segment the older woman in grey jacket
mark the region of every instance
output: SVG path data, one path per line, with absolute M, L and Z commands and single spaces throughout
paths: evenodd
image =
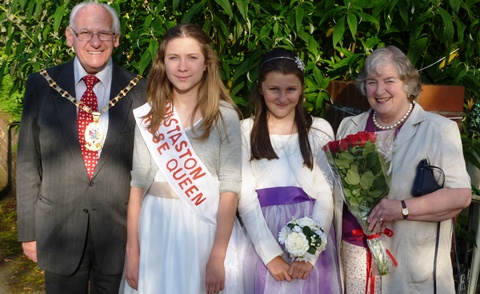
M 466 170 L 459 130 L 455 122 L 436 114 L 424 111 L 420 105 L 414 102 L 421 90 L 419 75 L 404 53 L 394 46 L 374 50 L 366 60 L 365 66 L 357 80 L 359 88 L 367 97 L 371 110 L 356 116 L 345 118 L 338 129 L 337 137 L 341 138 L 360 131 L 371 131 L 377 133 L 382 151 L 390 162 L 391 181 L 389 194 L 371 211 L 368 220 L 370 230 L 378 232 L 387 227 L 394 231 L 392 238 L 385 238 L 387 247 L 394 255 L 398 263 L 398 267 L 392 267 L 388 275 L 372 279 L 365 275 L 367 249 L 364 242 L 353 241 L 343 238 L 342 245 L 343 266 L 345 271 L 346 293 L 364 292 L 367 282 L 373 283 L 376 293 L 432 293 L 436 282 L 436 293 L 455 293 L 452 268 L 450 259 L 451 239 L 453 227 L 451 219 L 470 204 L 471 198 L 470 180 Z M 424 158 L 428 159 L 430 164 L 441 168 L 445 175 L 444 187 L 434 192 L 418 197 L 412 197 L 411 190 L 417 165 Z M 345 206 L 344 211 L 342 233 L 346 236 L 352 230 L 360 227 Z M 434 263 L 438 225 L 438 249 L 435 271 Z

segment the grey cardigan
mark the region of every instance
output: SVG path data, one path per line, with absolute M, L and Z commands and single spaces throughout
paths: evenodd
M 228 103 L 221 101 L 220 106 L 220 112 L 225 124 L 225 129 L 220 117 L 217 124 L 213 127 L 207 140 L 202 142 L 196 139 L 196 136 L 191 129 L 187 129 L 186 133 L 191 143 L 196 154 L 202 161 L 213 176 L 218 178 L 220 185 L 220 189 L 219 193 L 226 192 L 233 192 L 240 196 L 241 170 L 241 139 L 239 118 L 236 112 Z M 146 192 L 151 184 L 158 169 L 141 135 L 137 125 L 135 132 L 135 137 L 131 186 L 141 188 Z M 196 132 L 200 133 L 198 124 L 194 126 Z

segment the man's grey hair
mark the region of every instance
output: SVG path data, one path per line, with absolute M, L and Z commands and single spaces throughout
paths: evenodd
M 102 7 L 106 9 L 111 16 L 112 18 L 112 30 L 115 35 L 119 35 L 121 34 L 120 29 L 120 22 L 116 10 L 114 9 L 110 6 L 106 4 L 92 1 L 86 1 L 88 2 L 83 2 L 78 4 L 74 6 L 70 14 L 69 25 L 70 28 L 74 28 L 74 20 L 78 12 L 79 11 L 83 8 L 90 5 L 97 5 Z

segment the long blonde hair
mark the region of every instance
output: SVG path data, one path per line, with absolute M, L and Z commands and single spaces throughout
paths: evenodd
M 209 138 L 211 128 L 221 115 L 219 108 L 220 100 L 227 101 L 237 112 L 239 112 L 224 85 L 220 77 L 219 72 L 218 58 L 210 45 L 211 41 L 202 29 L 196 25 L 192 24 L 179 24 L 169 29 L 165 34 L 159 47 L 154 60 L 148 77 L 147 92 L 147 101 L 151 104 L 152 110 L 146 116 L 151 118 L 150 129 L 156 138 L 156 131 L 166 118 L 166 105 L 168 101 L 172 102 L 173 90 L 172 84 L 167 78 L 165 62 L 165 52 L 168 42 L 177 38 L 193 38 L 198 42 L 202 52 L 205 57 L 205 65 L 206 69 L 200 84 L 198 96 L 198 101 L 193 111 L 190 122 L 193 131 L 193 126 L 195 113 L 199 110 L 203 117 L 200 127 L 202 134 L 195 133 L 202 142 Z

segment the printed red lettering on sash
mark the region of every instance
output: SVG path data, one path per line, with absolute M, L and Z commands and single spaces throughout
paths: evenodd
M 147 115 L 151 109 L 147 104 L 135 110 L 134 113 L 141 132 L 152 155 L 160 170 L 164 175 L 174 191 L 179 197 L 190 209 L 209 224 L 216 224 L 216 209 L 218 205 L 219 188 L 218 179 L 212 176 L 201 160 L 192 148 L 191 144 L 180 123 L 180 120 L 172 105 L 167 102 L 165 119 L 159 129 L 153 131 L 148 128 L 148 124 L 152 120 L 143 118 Z M 156 133 L 158 139 L 154 139 L 153 133 Z
M 157 150 L 161 156 L 162 153 L 162 150 L 169 150 L 170 148 L 169 144 L 166 142 L 162 144 L 157 148 Z
M 206 200 L 206 198 L 202 198 L 203 194 L 201 193 L 199 194 L 191 200 L 194 201 L 195 201 L 195 205 L 197 206 L 199 205 Z
M 184 147 L 188 147 L 188 143 L 185 141 L 181 141 L 180 143 L 175 146 L 175 150 L 178 152 L 181 152 L 182 151 Z
M 183 180 L 178 183 L 179 187 L 183 190 L 188 186 L 189 186 L 193 183 L 192 182 L 190 178 L 187 178 Z

